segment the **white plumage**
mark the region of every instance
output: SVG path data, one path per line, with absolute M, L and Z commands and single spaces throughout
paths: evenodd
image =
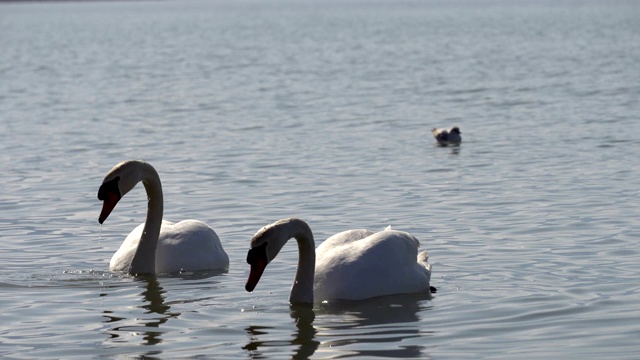
M 327 300 L 358 300 L 387 295 L 419 292 L 430 293 L 431 265 L 427 262 L 428 256 L 426 251 L 418 254 L 419 241 L 409 233 L 389 229 L 378 232 L 373 232 L 362 229 L 345 231 L 332 236 L 315 249 L 313 236 L 309 227 L 304 221 L 297 219 L 284 219 L 264 227 L 253 237 L 246 261 L 251 265 L 251 272 L 246 287 L 247 291 L 253 291 L 259 280 L 267 264 L 273 259 L 288 240 L 293 237 L 297 240 L 299 249 L 299 262 L 290 298 L 290 303 L 310 303 Z
M 140 182 L 144 184 L 148 199 L 148 208 L 146 221 L 134 229 L 126 238 L 119 249 L 113 256 L 110 262 L 110 271 L 124 271 L 134 274 L 149 274 L 218 269 L 228 269 L 229 259 L 215 231 L 203 222 L 196 220 L 186 220 L 176 223 L 162 220 L 163 212 L 163 197 L 160 179 L 155 169 L 149 164 L 143 161 L 131 160 L 120 163 L 112 168 L 106 176 L 98 192 L 98 198 L 103 201 L 103 207 L 98 222 L 103 223 L 121 198 Z

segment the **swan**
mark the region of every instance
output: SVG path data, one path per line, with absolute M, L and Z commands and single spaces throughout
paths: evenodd
M 311 229 L 305 221 L 295 218 L 280 220 L 262 228 L 253 236 L 247 256 L 247 261 L 251 266 L 250 272 L 245 289 L 251 293 L 258 283 L 265 268 L 277 255 L 286 242 L 294 237 L 298 244 L 299 256 L 298 265 L 289 300 L 293 304 L 314 304 L 314 294 L 318 300 L 359 300 L 386 295 L 418 292 L 429 293 L 436 290 L 430 286 L 431 266 L 428 262 L 428 253 L 424 251 L 418 254 L 419 241 L 409 233 L 387 229 L 375 233 L 364 229 L 348 230 L 331 236 L 316 249 Z
M 98 199 L 103 201 L 102 211 L 99 216 L 100 225 L 105 221 L 121 198 L 134 188 L 138 182 L 142 182 L 146 190 L 148 201 L 148 209 L 145 223 L 141 224 L 131 232 L 110 260 L 110 271 L 126 271 L 132 274 L 149 274 L 218 269 L 228 269 L 229 259 L 213 229 L 203 222 L 196 220 L 186 220 L 175 223 L 162 220 L 163 212 L 163 196 L 160 178 L 156 170 L 147 162 L 135 160 L 128 160 L 115 165 L 106 175 L 98 192 Z
M 437 142 L 441 145 L 458 144 L 462 141 L 461 137 L 461 133 L 459 127 L 455 126 L 449 129 L 440 129 L 434 128 L 431 130 L 433 135 Z

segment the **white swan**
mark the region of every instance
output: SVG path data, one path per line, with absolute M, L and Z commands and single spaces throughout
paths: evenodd
M 434 137 L 438 143 L 438 144 L 443 145 L 456 144 L 460 144 L 462 140 L 461 137 L 461 133 L 459 127 L 455 126 L 449 129 L 440 129 L 434 128 L 431 130 Z
M 244 289 L 250 292 L 255 288 L 267 264 L 273 260 L 287 241 L 291 238 L 297 239 L 299 254 L 298 265 L 289 300 L 293 304 L 299 303 L 310 304 L 314 303 L 314 294 L 319 301 L 330 300 L 358 300 L 386 295 L 418 292 L 429 293 L 436 288 L 430 288 L 431 265 L 427 262 L 429 254 L 425 251 L 418 254 L 419 241 L 409 233 L 387 229 L 376 233 L 362 229 L 345 231 L 334 235 L 325 241 L 314 251 L 314 239 L 310 228 L 305 222 L 299 219 L 292 218 L 280 220 L 259 230 L 252 239 L 247 261 L 251 266 L 250 274 Z
M 103 206 L 99 219 L 100 225 L 104 222 L 121 198 L 142 181 L 148 197 L 148 209 L 145 223 L 138 226 L 128 235 L 117 252 L 113 256 L 110 262 L 110 271 L 126 271 L 132 274 L 149 274 L 218 269 L 228 269 L 229 259 L 213 229 L 201 221 L 193 220 L 185 220 L 174 224 L 163 220 L 163 195 L 159 175 L 151 165 L 143 161 L 129 160 L 116 165 L 108 173 L 99 189 L 98 199 L 103 200 Z

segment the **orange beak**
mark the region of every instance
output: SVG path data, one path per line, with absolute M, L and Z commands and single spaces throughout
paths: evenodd
M 245 286 L 246 291 L 251 292 L 253 291 L 260 279 L 268 263 L 265 259 L 260 258 L 256 258 L 251 264 L 251 268 L 250 272 L 249 277 Z
M 102 210 L 99 217 L 99 223 L 101 224 L 105 221 L 117 204 L 121 197 L 117 194 L 111 192 L 107 192 L 105 198 L 104 196 Z

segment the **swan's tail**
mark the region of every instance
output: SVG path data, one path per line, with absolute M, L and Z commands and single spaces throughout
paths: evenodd
M 387 231 L 392 230 L 391 225 L 389 225 L 382 231 Z
M 427 250 L 424 250 L 418 254 L 418 261 L 421 262 L 426 262 L 428 260 L 429 256 Z
M 426 250 L 421 252 L 418 255 L 418 264 L 424 266 L 429 281 L 431 281 L 431 265 L 430 263 L 426 261 L 429 260 L 429 254 Z M 429 292 L 433 293 L 437 291 L 435 287 L 431 286 L 429 286 Z
M 418 264 L 422 265 L 429 273 L 430 275 L 431 273 L 431 264 L 426 260 L 429 260 L 429 254 L 426 249 L 425 251 L 421 251 L 418 255 Z

